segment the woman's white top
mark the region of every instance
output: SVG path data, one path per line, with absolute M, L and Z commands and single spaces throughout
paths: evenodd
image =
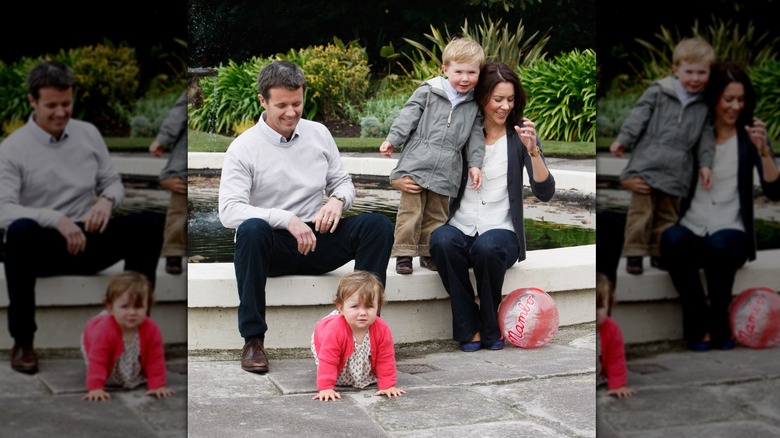
M 738 168 L 738 155 L 737 136 L 735 135 L 722 144 L 717 144 L 714 159 L 712 172 L 713 182 L 712 187 L 708 190 L 703 189 L 699 181 L 696 186 L 695 191 L 690 207 L 685 214 L 680 223 L 699 236 L 705 236 L 724 229 L 736 229 L 744 232 L 744 226 L 741 220 L 737 178 Z
M 455 227 L 465 234 L 471 236 L 483 233 L 492 229 L 505 229 L 514 231 L 510 215 L 507 182 L 508 161 L 507 154 L 507 138 L 505 134 L 492 145 L 485 145 L 485 155 L 482 170 L 482 187 L 478 190 L 471 189 L 471 181 L 469 177 L 468 185 L 465 189 L 458 209 L 448 223 Z

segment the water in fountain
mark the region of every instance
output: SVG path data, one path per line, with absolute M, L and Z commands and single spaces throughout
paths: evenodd
M 589 244 L 595 243 L 594 194 L 581 194 L 574 191 L 565 192 L 559 191 L 551 201 L 544 203 L 538 201 L 528 193 L 525 194 L 526 237 L 529 250 Z M 232 262 L 234 251 L 234 236 L 235 230 L 226 228 L 218 221 L 217 206 L 219 176 L 190 174 L 189 179 L 189 192 L 188 248 L 191 261 L 204 262 Z M 386 177 L 369 177 L 362 176 L 353 178 L 356 188 L 356 199 L 353 207 L 344 216 L 370 212 L 383 214 L 394 222 L 401 193 L 389 186 Z

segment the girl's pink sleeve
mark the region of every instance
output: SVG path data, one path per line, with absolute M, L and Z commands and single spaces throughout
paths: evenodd
M 609 317 L 602 326 L 602 360 L 607 378 L 607 384 L 609 389 L 615 389 L 623 387 L 627 385 L 627 368 L 625 358 L 625 352 L 622 334 L 618 325 Z
M 166 366 L 164 352 L 164 344 L 160 329 L 151 319 L 147 319 L 148 325 L 146 336 L 146 347 L 143 351 L 144 357 L 143 363 L 147 379 L 147 385 L 148 389 L 156 389 L 166 385 Z
M 377 347 L 378 351 L 376 353 L 377 357 L 376 361 L 377 385 L 380 390 L 387 389 L 396 385 L 397 381 L 395 356 L 394 349 L 394 343 L 391 331 L 387 325 L 383 324 L 380 328 L 381 335 Z

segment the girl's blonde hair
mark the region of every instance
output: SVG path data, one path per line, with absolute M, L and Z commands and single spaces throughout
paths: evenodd
M 359 293 L 358 300 L 359 303 L 372 303 L 375 299 L 378 303 L 378 312 L 381 311 L 381 307 L 385 303 L 384 286 L 376 275 L 367 271 L 354 271 L 343 276 L 338 285 L 336 294 L 332 300 L 335 305 L 340 306 L 355 293 Z
M 150 310 L 153 302 L 153 286 L 146 276 L 138 272 L 132 271 L 125 271 L 115 275 L 110 279 L 103 302 L 106 306 L 111 305 L 121 296 L 126 292 L 129 294 L 129 302 L 136 306 L 140 306 L 145 302 L 147 305 L 147 314 Z

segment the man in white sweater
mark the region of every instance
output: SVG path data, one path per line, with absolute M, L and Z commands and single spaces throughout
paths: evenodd
M 126 269 L 142 272 L 154 283 L 162 240 L 162 224 L 154 215 L 141 213 L 112 218 L 112 214 L 124 200 L 124 190 L 120 176 L 113 167 L 106 144 L 97 128 L 88 122 L 72 119 L 74 75 L 66 65 L 53 61 L 45 61 L 33 68 L 28 77 L 28 100 L 34 109 L 26 124 L 7 137 L 0 145 L 0 227 L 5 229 L 5 246 L 4 265 L 9 297 L 8 328 L 14 343 L 11 356 L 11 366 L 16 371 L 33 374 L 38 371 L 38 359 L 32 345 L 37 327 L 35 317 L 35 284 L 38 277 L 94 274 L 124 259 Z
M 306 83 L 303 72 L 296 64 L 279 60 L 263 68 L 258 77 L 259 100 L 265 110 L 257 124 L 237 137 L 227 150 L 223 164 L 219 192 L 219 217 L 225 227 L 236 229 L 236 246 L 234 260 L 240 304 L 238 310 L 239 332 L 245 341 L 241 362 L 242 369 L 249 372 L 263 373 L 268 371 L 268 358 L 264 348 L 265 334 L 268 328 L 265 320 L 266 278 L 293 274 L 320 275 L 334 270 L 355 259 L 355 269 L 373 272 L 385 284 L 387 267 L 393 242 L 393 224 L 387 217 L 377 214 L 363 214 L 342 218 L 342 213 L 350 208 L 356 194 L 350 176 L 343 166 L 334 140 L 325 125 L 301 118 Z

